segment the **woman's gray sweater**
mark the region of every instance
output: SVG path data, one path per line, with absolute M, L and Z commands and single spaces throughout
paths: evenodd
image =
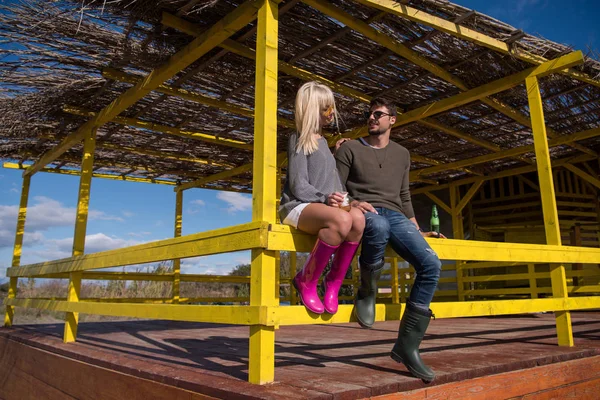
M 282 194 L 279 210 L 279 215 L 282 222 L 296 206 L 305 203 L 326 203 L 329 194 L 343 191 L 342 186 L 336 167 L 336 162 L 329 148 L 326 140 L 322 137 L 318 139 L 318 150 L 307 156 L 303 152 L 297 153 L 296 149 L 298 134 L 294 133 L 289 137 L 288 152 L 288 165 L 286 181 Z

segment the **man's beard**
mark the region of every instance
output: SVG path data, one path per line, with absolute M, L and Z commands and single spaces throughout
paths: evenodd
M 377 136 L 381 135 L 385 133 L 386 132 L 382 130 L 381 131 L 379 126 L 378 126 L 372 130 L 370 129 L 368 129 L 368 134 L 372 136 Z

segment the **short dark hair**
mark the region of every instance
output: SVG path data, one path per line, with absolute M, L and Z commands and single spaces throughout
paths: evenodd
M 379 98 L 373 98 L 370 103 L 369 109 L 371 109 L 374 107 L 378 107 L 385 106 L 388 110 L 389 114 L 392 116 L 396 116 L 397 114 L 396 105 L 391 101 L 387 99 L 377 97 Z

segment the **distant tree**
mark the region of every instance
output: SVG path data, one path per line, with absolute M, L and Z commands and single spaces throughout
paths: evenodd
M 250 276 L 251 272 L 251 264 L 240 264 L 236 266 L 229 274 L 231 276 Z M 236 297 L 250 297 L 250 285 L 245 283 L 235 284 L 234 288 Z

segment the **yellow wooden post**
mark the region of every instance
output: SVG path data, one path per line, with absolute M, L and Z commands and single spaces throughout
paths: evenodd
M 537 77 L 528 77 L 526 81 L 526 85 L 532 125 L 536 158 L 544 221 L 547 244 L 561 246 L 561 237 L 556 200 L 555 195 L 551 163 L 545 125 L 542 101 Z M 567 310 L 555 312 L 558 340 L 558 344 L 562 346 L 574 346 L 570 314 Z M 562 264 L 552 264 L 551 269 L 552 292 L 554 298 L 564 298 L 568 297 L 565 269 Z
M 78 203 L 74 233 L 74 237 L 72 255 L 77 256 L 83 255 L 85 246 L 85 240 L 89 205 L 89 201 L 94 160 L 94 154 L 97 129 L 94 128 L 85 135 L 78 199 Z M 63 341 L 67 343 L 76 341 L 78 323 L 78 312 L 67 312 L 65 318 L 65 323 Z M 68 287 L 67 301 L 74 302 L 78 302 L 80 298 L 82 271 L 78 272 L 71 272 Z
M 280 301 L 281 275 L 281 254 L 280 250 L 275 252 L 276 260 L 276 275 L 275 288 L 277 296 L 278 301 Z M 277 167 L 276 182 L 276 211 L 278 209 L 280 203 L 281 193 L 282 188 L 281 187 L 281 169 Z M 280 223 L 279 215 L 277 211 L 276 213 L 275 217 L 276 219 L 276 223 Z
M 178 258 L 173 260 L 173 275 L 172 298 L 172 304 L 179 304 L 180 294 L 180 284 L 181 280 L 180 271 L 181 260 Z M 174 238 L 181 237 L 182 231 L 182 223 L 183 201 L 183 191 L 176 191 L 175 223 L 174 230 Z
M 289 253 L 290 270 L 289 274 L 290 280 L 290 304 L 292 305 L 296 305 L 298 301 L 297 294 L 296 290 L 295 289 L 291 283 L 291 278 L 292 280 L 295 276 L 297 271 L 297 253 L 294 251 Z
M 28 201 L 31 175 L 26 175 L 23 179 L 18 216 L 16 230 L 12 262 L 11 267 L 18 267 L 20 264 L 26 217 Z M 4 320 L 4 326 L 8 327 L 12 326 L 14 319 L 14 306 L 7 305 L 6 308 Z M 9 299 L 16 297 L 18 278 L 16 277 L 11 277 L 10 279 L 7 297 Z
M 530 294 L 532 299 L 538 298 L 537 285 L 537 280 L 535 274 L 535 264 L 531 263 L 530 263 L 528 264 L 527 265 L 528 269 L 529 283 L 531 292 Z
M 276 161 L 277 141 L 277 112 L 278 12 L 277 1 L 265 0 L 258 13 L 258 21 L 256 51 L 254 143 L 253 176 L 253 221 L 266 221 L 274 224 L 276 219 L 276 182 L 277 166 Z M 249 359 L 249 382 L 257 384 L 264 384 L 274 381 L 274 354 L 275 326 L 251 325 L 250 330 Z M 250 306 L 278 306 L 278 295 L 275 291 L 276 254 L 274 250 L 252 249 Z
M 460 191 L 458 185 L 450 185 L 450 195 L 453 236 L 454 239 L 464 239 L 462 212 L 462 208 L 459 208 L 460 198 Z M 465 301 L 464 293 L 463 270 L 464 261 L 456 260 L 455 264 L 456 266 L 456 276 L 458 299 L 460 301 Z
M 398 264 L 398 257 L 392 257 L 391 262 L 391 276 L 392 298 L 392 303 L 396 304 L 400 304 L 399 289 L 399 284 L 398 277 L 399 273 Z

